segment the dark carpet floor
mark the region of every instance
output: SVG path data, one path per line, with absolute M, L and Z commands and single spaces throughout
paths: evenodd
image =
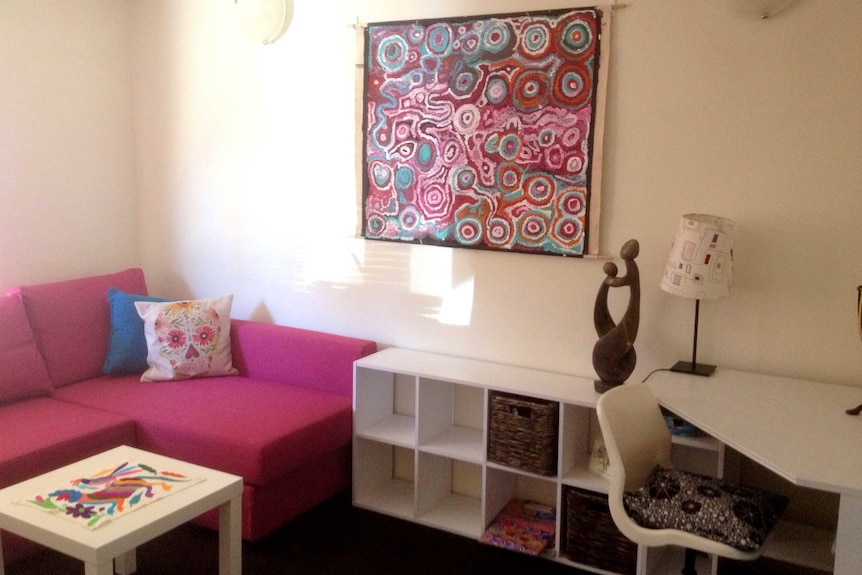
M 472 540 L 351 507 L 349 494 L 345 493 L 332 499 L 258 543 L 243 543 L 243 575 L 379 575 L 384 574 L 429 575 L 489 574 L 580 575 L 584 572 L 548 560 L 529 557 L 479 544 Z M 138 549 L 138 575 L 217 575 L 217 533 L 190 525 L 186 525 L 169 532 Z M 83 575 L 83 564 L 58 553 L 46 550 L 6 567 L 6 575 Z M 721 573 L 729 575 L 811 575 L 807 572 L 762 560 L 751 564 L 734 563 L 722 566 Z

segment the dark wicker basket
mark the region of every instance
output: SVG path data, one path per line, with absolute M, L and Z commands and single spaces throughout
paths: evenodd
M 566 522 L 564 536 L 564 551 L 568 559 L 578 563 L 600 569 L 628 575 L 636 573 L 637 559 L 637 545 L 622 535 L 613 522 L 608 508 L 607 495 L 581 490 L 564 485 Z
M 559 403 L 550 401 L 491 391 L 489 401 L 489 422 L 488 460 L 518 469 L 546 476 L 554 476 L 557 470 Z

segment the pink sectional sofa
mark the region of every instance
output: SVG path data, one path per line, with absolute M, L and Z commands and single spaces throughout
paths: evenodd
M 142 270 L 132 268 L 119 273 L 16 288 L 0 300 L 0 488 L 123 443 L 242 476 L 244 480 L 242 529 L 245 540 L 259 539 L 301 513 L 349 486 L 352 418 L 352 363 L 377 349 L 372 341 L 250 321 L 231 320 L 231 346 L 237 375 L 162 382 L 140 382 L 140 374 L 104 375 L 103 370 L 111 329 L 111 313 L 107 295 L 109 287 L 140 296 L 148 294 Z M 3 548 L 8 562 L 27 552 L 27 543 L 3 532 Z M 212 514 L 199 518 L 200 523 L 214 527 L 218 519 Z

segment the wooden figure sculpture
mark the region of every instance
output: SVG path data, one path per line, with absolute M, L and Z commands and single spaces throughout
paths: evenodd
M 600 379 L 595 381 L 595 389 L 599 394 L 625 382 L 633 371 L 636 364 L 636 355 L 634 344 L 639 325 L 640 289 L 638 267 L 634 260 L 639 254 L 639 242 L 633 239 L 626 242 L 620 250 L 620 256 L 625 261 L 626 271 L 625 276 L 617 277 L 618 269 L 614 262 L 604 263 L 603 270 L 607 276 L 603 281 L 597 296 L 594 311 L 594 322 L 599 338 L 594 347 L 592 358 L 593 366 Z M 608 297 L 610 288 L 630 286 L 630 297 L 628 305 L 620 322 L 615 325 L 608 308 Z

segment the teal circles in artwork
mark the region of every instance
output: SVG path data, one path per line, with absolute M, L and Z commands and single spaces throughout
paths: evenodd
M 466 33 L 462 36 L 454 43 L 453 47 L 465 56 L 472 59 L 480 55 L 481 43 L 481 39 L 476 32 L 471 31 Z
M 561 194 L 558 200 L 558 211 L 566 216 L 580 216 L 584 214 L 586 206 L 585 190 L 581 188 L 570 188 Z
M 466 245 L 474 245 L 480 242 L 483 237 L 483 229 L 482 222 L 479 218 L 472 216 L 467 216 L 457 220 L 455 232 L 460 242 Z
M 395 186 L 400 192 L 408 189 L 413 185 L 414 179 L 414 172 L 409 166 L 400 166 L 395 173 Z
M 485 95 L 489 103 L 495 105 L 500 104 L 505 100 L 509 93 L 509 89 L 508 82 L 501 76 L 490 77 L 486 86 Z
M 543 22 L 535 22 L 526 26 L 521 33 L 521 48 L 522 52 L 526 57 L 534 59 L 541 59 L 546 57 L 550 52 L 553 47 L 551 40 L 551 30 L 547 23 Z
M 455 189 L 463 192 L 466 191 L 472 190 L 476 181 L 476 174 L 474 169 L 470 166 L 462 166 L 453 171 L 453 178 L 452 178 Z
M 370 171 L 371 179 L 375 185 L 381 188 L 385 188 L 390 185 L 392 177 L 391 167 L 387 164 L 379 161 L 371 162 Z
M 504 136 L 500 141 L 499 152 L 502 158 L 506 160 L 515 160 L 518 156 L 521 149 L 521 141 L 519 135 L 514 133 L 511 133 Z
M 415 160 L 417 168 L 422 171 L 426 172 L 432 169 L 436 162 L 437 156 L 435 144 L 428 140 L 423 140 L 418 143 L 416 149 Z
M 522 71 L 514 80 L 513 97 L 513 102 L 518 109 L 523 112 L 531 112 L 536 111 L 547 105 L 551 94 L 551 80 L 546 72 L 539 70 L 531 70 Z
M 452 94 L 456 97 L 469 96 L 474 90 L 480 79 L 480 73 L 476 68 L 458 63 L 452 73 L 449 85 Z
M 421 216 L 418 211 L 414 206 L 406 206 L 402 211 L 399 217 L 399 222 L 401 229 L 408 232 L 417 228 L 421 220 Z
M 554 144 L 556 137 L 556 132 L 552 129 L 547 128 L 542 130 L 539 134 L 538 141 L 540 146 L 545 147 L 550 146 Z
M 582 235 L 582 227 L 580 223 L 577 219 L 564 217 L 565 218 L 559 218 L 555 223 L 554 237 L 567 245 L 571 245 L 579 241 Z
M 372 237 L 381 237 L 386 229 L 386 220 L 380 214 L 373 214 L 366 218 L 366 232 Z
M 592 85 L 590 77 L 585 67 L 576 63 L 561 67 L 558 71 L 554 79 L 553 95 L 558 102 L 569 107 L 576 109 L 586 104 L 591 95 Z
M 560 36 L 560 45 L 562 49 L 576 56 L 583 54 L 594 49 L 593 34 L 593 30 L 590 22 L 582 18 L 575 18 L 566 23 Z
M 512 50 L 513 46 L 513 33 L 508 24 L 501 20 L 491 20 L 486 27 L 482 36 L 482 49 L 489 53 L 499 55 L 504 55 Z
M 446 56 L 452 51 L 452 32 L 450 28 L 447 24 L 436 24 L 429 27 L 426 32 L 426 46 L 428 53 L 440 56 Z
M 485 142 L 484 149 L 488 154 L 499 154 L 502 159 L 506 161 L 514 161 L 518 156 L 522 147 L 522 141 L 520 135 L 516 133 L 509 133 L 501 136 L 498 134 L 490 134 Z
M 408 57 L 408 47 L 406 41 L 400 36 L 396 35 L 392 35 L 383 40 L 380 45 L 377 52 L 377 61 L 378 65 L 389 72 L 396 72 L 402 69 Z
M 517 164 L 510 162 L 506 162 L 500 164 L 497 170 L 496 179 L 496 185 L 502 192 L 515 192 L 520 189 L 523 174 L 522 170 Z
M 489 242 L 492 246 L 499 247 L 504 247 L 509 245 L 512 239 L 513 233 L 512 225 L 509 220 L 502 217 L 494 217 L 489 220 L 486 235 Z
M 550 203 L 556 195 L 556 188 L 554 179 L 547 175 L 539 173 L 531 175 L 525 179 L 524 184 L 525 196 L 534 206 L 544 206 Z
M 548 234 L 549 222 L 547 216 L 540 212 L 535 211 L 527 214 L 520 219 L 519 232 L 519 236 L 526 245 L 538 245 Z
M 414 24 L 409 26 L 405 35 L 406 39 L 413 45 L 417 45 L 421 44 L 424 40 L 425 36 L 425 27 L 418 24 Z

